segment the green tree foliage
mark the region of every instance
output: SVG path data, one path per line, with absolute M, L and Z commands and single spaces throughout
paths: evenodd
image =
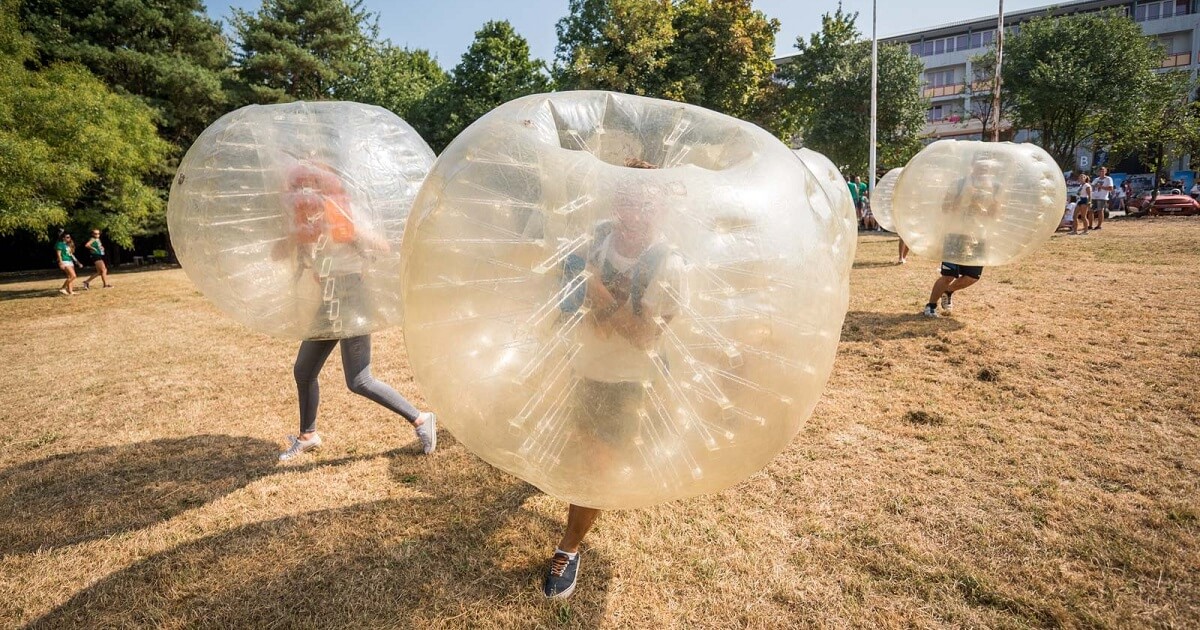
M 374 17 L 362 8 L 362 0 L 348 3 L 344 0 L 265 0 L 256 14 L 234 8 L 232 22 L 235 33 L 237 49 L 235 56 L 239 78 L 249 92 L 240 98 L 255 103 L 272 103 L 296 100 L 318 100 L 334 98 L 338 89 L 344 89 L 344 77 L 358 75 L 363 61 L 376 36 Z
M 19 30 L 14 0 L 0 2 L 0 236 L 26 229 L 46 239 L 52 226 L 102 227 L 119 244 L 131 246 L 133 237 L 161 219 L 163 207 L 161 195 L 145 182 L 164 159 L 170 147 L 156 133 L 153 109 L 134 97 L 116 94 L 80 64 L 56 63 L 35 72 L 24 67 L 36 53 L 34 43 Z
M 113 88 L 139 96 L 158 111 L 163 138 L 184 147 L 227 108 L 227 97 L 222 83 L 230 58 L 229 48 L 221 33 L 219 24 L 207 17 L 201 0 L 95 0 L 91 2 L 72 0 L 25 0 L 19 4 L 23 27 L 35 38 L 36 55 L 30 60 L 42 68 L 56 62 L 76 62 L 83 65 Z
M 344 99 L 381 106 L 408 120 L 414 115 L 415 110 L 432 90 L 448 81 L 448 75 L 425 50 L 410 50 L 397 47 L 386 42 L 376 46 L 364 48 L 358 67 L 358 73 L 337 90 L 337 96 Z
M 450 80 L 434 88 L 423 102 L 415 108 L 411 122 L 435 151 L 439 152 L 464 129 L 480 117 L 505 102 L 526 95 L 548 91 L 550 84 L 542 62 L 531 58 L 527 40 L 520 36 L 508 21 L 487 22 L 476 34 L 472 44 L 452 72 Z
M 788 85 L 785 116 L 790 117 L 805 146 L 828 156 L 849 174 L 865 174 L 869 166 L 870 89 L 871 82 L 871 43 L 863 38 L 856 25 L 857 13 L 846 13 L 839 7 L 835 13 L 822 15 L 822 29 L 807 40 L 798 37 L 796 44 L 798 53 L 780 68 L 777 77 Z M 926 102 L 922 95 L 922 63 L 901 45 L 884 45 L 878 50 L 878 166 L 882 171 L 902 166 L 921 148 L 921 136 L 925 121 Z
M 556 59 L 551 72 L 559 89 L 602 89 L 632 94 L 663 97 L 668 83 L 665 76 L 674 35 L 673 23 L 674 7 L 670 0 L 569 0 L 569 14 L 557 23 Z
M 682 101 L 765 123 L 770 122 L 769 108 L 778 87 L 771 79 L 775 69 L 772 60 L 775 36 L 781 25 L 753 8 L 751 0 L 571 0 L 568 15 L 557 23 L 558 42 L 553 74 L 560 89 L 603 89 Z
M 1141 161 L 1158 177 L 1167 173 L 1169 155 L 1200 155 L 1200 103 L 1192 98 L 1197 86 L 1188 71 L 1173 71 L 1152 76 L 1152 82 L 1140 88 L 1154 97 L 1138 100 L 1143 105 L 1135 119 L 1135 126 L 1111 146 L 1117 154 L 1136 153 Z M 1103 140 L 1103 133 L 1096 137 Z
M 1144 101 L 1158 97 L 1146 88 L 1156 85 L 1155 70 L 1161 66 L 1162 52 L 1151 40 L 1144 36 L 1139 24 L 1115 11 L 1033 19 L 1023 24 L 1020 31 L 1006 39 L 1003 79 L 1006 98 L 1011 99 L 1013 121 L 1019 127 L 1038 131 L 1040 143 L 1064 169 L 1074 168 L 1076 150 L 1086 142 L 1099 138 L 1117 144 L 1126 144 L 1144 126 L 1143 117 L 1154 109 Z

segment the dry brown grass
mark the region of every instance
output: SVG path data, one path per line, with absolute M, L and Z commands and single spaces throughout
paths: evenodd
M 862 240 L 842 346 L 829 388 L 806 430 L 765 470 L 728 492 L 645 510 L 605 514 L 588 541 L 579 591 L 566 603 L 546 603 L 536 591 L 542 564 L 564 521 L 564 505 L 479 462 L 445 433 L 436 457 L 419 457 L 408 433 L 378 407 L 345 392 L 336 359 L 328 367 L 322 420 L 328 448 L 299 465 L 276 467 L 271 458 L 294 421 L 293 344 L 264 338 L 217 314 L 177 270 L 118 275 L 116 289 L 60 298 L 51 279 L 0 286 L 0 393 L 0 625 L 68 626 L 373 627 L 787 627 L 1200 626 L 1200 407 L 1194 385 L 1200 362 L 1200 219 L 1112 221 L 1104 232 L 1077 238 L 1057 237 L 1029 262 L 988 270 L 982 283 L 958 296 L 956 318 L 928 321 L 915 315 L 936 272 L 933 261 L 891 267 L 895 239 L 870 236 Z M 417 401 L 398 331 L 376 337 L 376 372 Z

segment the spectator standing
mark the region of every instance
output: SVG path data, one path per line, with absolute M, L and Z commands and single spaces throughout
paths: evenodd
M 1078 178 L 1080 185 L 1074 219 L 1073 228 L 1069 233 L 1073 235 L 1080 234 L 1086 234 L 1090 225 L 1091 219 L 1091 214 L 1090 203 L 1092 192 L 1092 185 L 1089 176 L 1083 173 L 1079 173 Z M 1078 231 L 1081 222 L 1084 228 L 1083 232 Z
M 1091 223 L 1089 225 L 1090 229 L 1100 230 L 1104 219 L 1109 207 L 1109 199 L 1111 194 L 1115 189 L 1113 179 L 1109 176 L 1107 167 L 1100 167 L 1099 174 L 1092 187 L 1093 210 Z

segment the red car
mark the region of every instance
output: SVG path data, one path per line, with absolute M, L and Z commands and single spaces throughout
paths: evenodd
M 1174 215 L 1187 216 L 1200 214 L 1200 202 L 1185 194 L 1178 189 L 1160 190 L 1156 199 L 1151 203 L 1151 195 L 1148 191 L 1136 197 L 1128 203 L 1129 213 L 1141 215 L 1148 214 L 1152 216 Z

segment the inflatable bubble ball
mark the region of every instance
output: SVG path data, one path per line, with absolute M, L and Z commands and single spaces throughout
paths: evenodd
M 895 232 L 895 223 L 893 217 L 893 196 L 896 183 L 904 169 L 899 167 L 887 172 L 877 183 L 871 197 L 871 207 L 874 218 L 883 229 L 890 232 Z
M 223 116 L 201 134 L 184 157 L 171 188 L 167 218 L 174 251 L 188 276 L 219 309 L 252 329 L 273 336 L 294 339 L 331 339 L 364 335 L 400 322 L 400 244 L 409 209 L 434 159 L 432 151 L 408 124 L 384 108 L 348 102 L 295 103 L 245 107 Z
M 857 230 L 858 220 L 853 200 L 846 181 L 839 170 L 827 156 L 807 148 L 801 148 L 793 152 L 815 177 L 819 185 L 819 190 L 809 189 L 808 202 L 812 208 L 823 208 L 827 203 L 836 215 L 841 215 L 844 228 L 831 245 L 835 252 L 841 254 L 849 269 L 853 264 L 857 242 Z
M 944 140 L 929 145 L 907 164 L 896 182 L 891 205 L 896 230 L 914 253 L 927 258 L 967 265 L 988 266 L 1007 264 L 1030 254 L 1051 237 L 1060 222 L 1066 202 L 1066 189 L 1063 174 L 1049 154 L 1036 145 Z
M 603 509 L 639 507 L 727 488 L 762 468 L 791 441 L 811 413 L 829 376 L 847 307 L 853 240 L 847 242 L 844 209 L 834 207 L 817 178 L 779 141 L 755 125 L 691 105 L 603 92 L 567 92 L 524 97 L 497 108 L 466 129 L 440 156 L 416 200 L 405 236 L 404 325 L 410 363 L 426 398 L 455 437 L 481 458 L 568 502 Z

